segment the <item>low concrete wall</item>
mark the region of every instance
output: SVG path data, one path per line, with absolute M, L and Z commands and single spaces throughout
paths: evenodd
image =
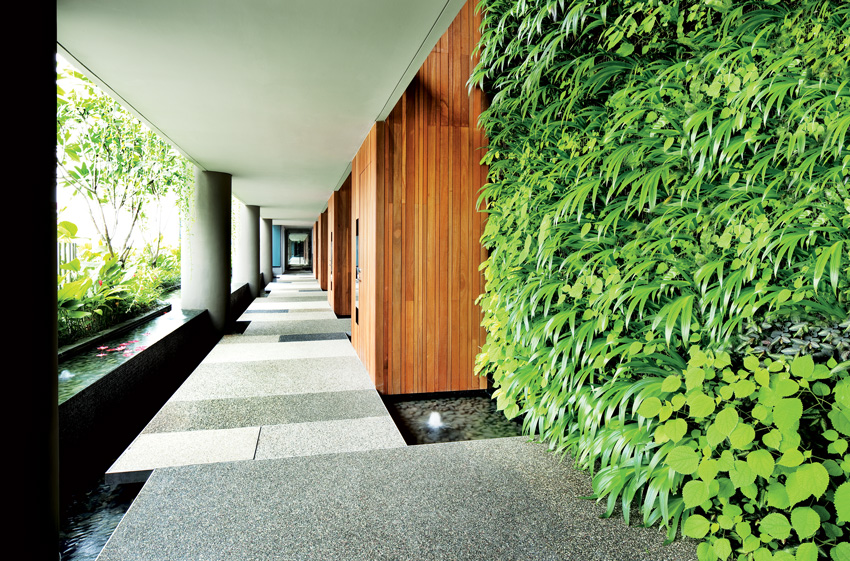
M 245 311 L 254 299 L 251 295 L 250 286 L 246 283 L 234 289 L 232 289 L 229 308 L 228 324 L 232 325 Z
M 214 329 L 209 313 L 205 310 L 170 334 L 136 355 L 93 384 L 59 405 L 60 491 L 64 501 L 75 490 L 96 481 L 142 430 L 151 419 L 215 345 L 219 338 Z

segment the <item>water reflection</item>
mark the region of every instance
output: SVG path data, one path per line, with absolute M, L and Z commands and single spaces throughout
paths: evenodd
M 521 435 L 521 423 L 506 419 L 503 413 L 496 409 L 495 401 L 484 395 L 397 401 L 391 398 L 387 399 L 386 405 L 404 438 L 408 444 L 424 444 L 517 436 Z
M 172 310 L 154 319 L 116 337 L 99 344 L 88 351 L 81 353 L 59 363 L 58 367 L 59 389 L 59 403 L 63 402 L 90 385 L 118 366 L 175 330 L 200 312 L 196 311 L 183 311 L 180 306 L 180 291 L 178 290 L 169 294 L 165 301 L 172 305 Z
M 114 487 L 107 484 L 101 479 L 98 485 L 86 492 L 75 495 L 63 514 L 59 538 L 59 549 L 62 561 L 94 561 L 137 495 L 143 484 L 127 484 Z

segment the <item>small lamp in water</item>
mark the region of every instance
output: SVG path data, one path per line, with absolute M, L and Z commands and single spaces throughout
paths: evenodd
M 435 412 L 431 412 L 429 418 L 427 422 L 427 426 L 432 430 L 438 430 L 444 426 L 439 412 L 433 411 Z

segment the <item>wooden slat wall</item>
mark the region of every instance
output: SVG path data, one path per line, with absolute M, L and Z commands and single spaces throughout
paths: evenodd
M 328 272 L 327 267 L 328 241 L 328 213 L 327 209 L 319 216 L 316 240 L 316 260 L 318 272 L 317 278 L 321 289 L 328 290 Z
M 378 293 L 382 289 L 383 269 L 383 248 L 376 242 L 383 238 L 383 220 L 376 210 L 383 207 L 383 190 L 376 187 L 383 182 L 382 166 L 378 160 L 378 145 L 383 143 L 383 123 L 375 123 L 352 162 L 352 182 L 351 229 L 359 228 L 359 248 L 360 270 L 359 304 L 355 309 L 355 290 L 352 288 L 352 343 L 378 391 L 384 392 L 385 378 L 383 359 L 379 362 L 379 357 L 383 357 L 383 307 L 378 305 Z M 351 232 L 352 256 L 356 256 L 355 231 Z M 354 266 L 352 266 L 352 279 L 354 275 Z
M 317 265 L 319 261 L 316 254 L 316 248 L 320 246 L 317 242 L 316 238 L 319 234 L 319 222 L 317 219 L 313 224 L 313 241 L 312 245 L 313 259 L 313 276 L 319 281 L 319 270 Z M 281 244 L 286 243 L 286 239 L 281 240 Z M 286 263 L 284 263 L 284 267 L 286 267 Z M 286 255 L 285 251 L 283 255 Z
M 328 204 L 328 228 L 329 242 L 328 266 L 329 276 L 328 301 L 332 309 L 337 316 L 351 316 L 351 291 L 352 277 L 351 264 L 351 177 L 350 174 L 339 190 L 333 193 Z
M 476 211 L 477 193 L 486 180 L 487 169 L 479 164 L 486 141 L 476 124 L 484 103 L 483 94 L 477 89 L 470 95 L 465 85 L 474 63 L 470 56 L 478 39 L 479 16 L 474 13 L 474 2 L 466 3 L 385 122 L 376 124 L 353 161 L 353 219 L 360 218 L 362 282 L 360 316 L 355 346 L 382 394 L 399 394 L 485 389 L 487 380 L 474 376 L 474 358 L 484 340 L 484 330 L 480 327 L 481 311 L 474 301 L 483 290 L 483 277 L 477 268 L 486 255 L 479 242 L 485 216 Z M 366 297 L 379 299 L 377 307 L 364 307 Z

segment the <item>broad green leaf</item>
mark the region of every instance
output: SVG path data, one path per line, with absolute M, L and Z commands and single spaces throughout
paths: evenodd
M 839 439 L 834 442 L 830 443 L 827 449 L 828 452 L 835 454 L 842 457 L 848 448 L 848 444 L 846 440 L 842 439 Z
M 790 503 L 786 489 L 784 485 L 776 481 L 770 483 L 767 489 L 766 496 L 768 506 L 784 510 L 790 506 Z
M 713 545 L 714 550 L 717 556 L 722 560 L 726 560 L 732 552 L 732 548 L 729 540 L 725 538 L 720 538 L 715 541 Z
M 802 415 L 802 402 L 796 398 L 786 398 L 779 400 L 774 410 L 774 423 L 780 431 L 784 432 L 795 428 Z
M 697 557 L 697 561 L 717 561 L 718 558 L 712 546 L 707 540 L 698 544 L 696 549 Z
M 806 507 L 796 507 L 791 513 L 791 524 L 800 540 L 813 536 L 820 527 L 820 517 L 813 509 Z
M 814 362 L 811 355 L 802 355 L 794 358 L 790 366 L 791 373 L 795 376 L 805 379 L 810 379 L 811 376 L 814 370 Z
M 770 513 L 761 520 L 759 527 L 760 532 L 764 533 L 776 539 L 784 540 L 790 537 L 791 529 L 791 525 L 786 517 L 780 513 Z
M 813 543 L 811 542 L 801 543 L 797 550 L 795 561 L 817 561 L 818 557 L 818 547 Z
M 692 449 L 686 446 L 677 446 L 671 450 L 666 459 L 666 463 L 675 471 L 682 474 L 687 475 L 694 473 L 697 469 L 700 462 L 700 455 Z
M 830 558 L 834 561 L 850 561 L 850 543 L 844 542 L 838 544 L 830 550 Z
M 670 440 L 675 443 L 682 439 L 686 435 L 688 428 L 687 422 L 683 419 L 675 419 L 665 422 L 666 433 Z
M 696 514 L 692 514 L 687 519 L 683 526 L 683 534 L 689 537 L 700 539 L 704 537 L 708 532 L 710 528 L 710 521 L 703 516 Z
M 850 522 L 850 482 L 845 481 L 835 490 L 834 497 L 834 505 L 839 521 Z
M 782 438 L 782 434 L 778 429 L 773 429 L 762 437 L 762 442 L 767 446 L 774 449 L 779 449 L 781 442 Z
M 790 396 L 796 394 L 799 390 L 799 384 L 793 380 L 787 379 L 781 379 L 776 381 L 776 392 L 779 397 L 785 397 Z
M 737 412 L 734 407 L 727 407 L 718 413 L 715 419 L 714 424 L 719 432 L 724 436 L 729 436 L 738 424 L 739 417 Z
M 743 539 L 742 548 L 743 552 L 753 552 L 757 550 L 760 546 L 760 539 L 754 535 L 750 535 Z
M 828 417 L 834 429 L 844 435 L 850 436 L 850 409 L 842 409 L 835 407 L 828 413 Z
M 751 444 L 755 437 L 755 432 L 752 426 L 748 424 L 739 424 L 729 437 L 729 440 L 732 447 L 736 449 L 744 449 Z
M 643 401 L 638 409 L 637 413 L 642 416 L 648 418 L 652 418 L 658 414 L 662 406 L 660 399 L 656 397 L 649 397 Z
M 734 466 L 735 458 L 730 450 L 724 450 L 721 454 L 717 461 L 717 464 L 719 471 L 727 471 L 731 470 Z
M 682 495 L 686 508 L 693 508 L 698 506 L 710 498 L 709 487 L 707 483 L 701 480 L 690 480 L 683 486 Z
M 685 377 L 686 389 L 689 391 L 701 386 L 705 379 L 705 373 L 704 369 L 695 367 L 691 365 L 689 365 L 685 373 Z
M 715 401 L 702 392 L 697 391 L 688 395 L 687 400 L 689 408 L 689 415 L 697 419 L 706 417 L 712 414 L 715 409 Z
M 850 409 L 850 378 L 846 378 L 838 382 L 835 386 L 833 391 L 836 403 L 840 405 L 846 409 Z
M 812 496 L 819 498 L 825 491 L 829 482 L 829 475 L 825 468 L 819 463 L 812 463 L 799 466 L 796 471 L 788 474 L 786 478 L 785 485 L 788 496 L 791 506 L 799 503 Z
M 677 375 L 668 375 L 665 379 L 661 386 L 661 390 L 665 392 L 671 392 L 675 391 L 679 389 L 681 385 L 681 376 Z
M 631 55 L 634 51 L 634 45 L 628 42 L 623 42 L 617 50 L 616 52 L 619 56 L 623 57 L 627 57 Z
M 777 463 L 780 465 L 787 467 L 795 467 L 800 465 L 805 459 L 803 455 L 797 448 L 785 451 L 780 458 Z
M 741 380 L 734 384 L 734 391 L 736 399 L 741 399 L 751 396 L 756 389 L 755 384 L 751 380 L 745 379 Z
M 715 479 L 718 473 L 719 469 L 717 460 L 710 458 L 703 458 L 698 467 L 698 476 L 704 481 L 709 482 Z
M 722 443 L 726 439 L 726 435 L 716 426 L 716 423 L 712 423 L 706 430 L 706 438 L 709 444 L 712 448 L 716 447 Z
M 751 372 L 755 372 L 755 371 L 759 366 L 759 361 L 757 357 L 753 355 L 748 355 L 744 357 L 743 363 L 745 368 Z
M 760 548 L 756 550 L 753 554 L 753 561 L 772 561 L 773 557 L 772 553 L 768 549 L 764 547 L 760 547 Z
M 773 473 L 775 465 L 774 459 L 771 453 L 766 450 L 755 450 L 747 455 L 746 460 L 751 469 L 758 475 L 766 479 L 770 478 Z
M 736 487 L 740 488 L 754 483 L 756 479 L 756 474 L 745 461 L 736 460 L 733 469 L 729 470 L 729 475 L 732 482 Z

